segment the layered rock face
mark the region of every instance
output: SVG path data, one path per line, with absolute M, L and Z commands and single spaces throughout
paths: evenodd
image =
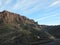
M 16 22 L 21 23 L 19 22 L 26 23 L 36 23 L 32 20 L 30 20 L 24 16 L 22 16 L 18 14 L 6 11 L 5 9 L 3 12 L 0 12 L 0 21 L 2 21 L 6 23 L 11 23 Z

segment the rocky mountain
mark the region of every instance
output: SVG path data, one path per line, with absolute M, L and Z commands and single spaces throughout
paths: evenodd
M 40 25 L 36 22 L 35 21 L 24 16 L 22 16 L 18 14 L 14 13 L 4 10 L 5 11 L 0 12 L 0 45 L 39 45 L 40 44 L 49 42 L 55 39 L 55 37 L 47 32 L 42 30 L 41 29 Z
M 30 23 L 34 24 L 35 22 L 32 20 L 30 20 L 24 16 L 22 16 L 18 14 L 6 11 L 5 9 L 3 12 L 0 12 L 0 21 L 3 21 L 5 23 L 10 23 L 8 24 L 15 23 Z

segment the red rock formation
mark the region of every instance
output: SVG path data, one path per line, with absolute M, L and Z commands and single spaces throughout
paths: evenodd
M 18 14 L 14 13 L 4 10 L 3 12 L 0 12 L 0 23 L 2 20 L 2 22 L 10 24 L 13 23 L 23 23 L 34 24 L 35 23 L 34 20 L 31 20 L 27 18 L 24 16 L 22 16 Z

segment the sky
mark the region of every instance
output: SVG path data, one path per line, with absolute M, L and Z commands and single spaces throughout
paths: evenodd
M 0 12 L 4 10 L 5 10 L 19 14 L 27 17 L 36 21 L 37 23 L 38 21 L 38 24 L 42 25 L 40 24 L 49 25 L 60 25 L 60 0 L 0 0 Z

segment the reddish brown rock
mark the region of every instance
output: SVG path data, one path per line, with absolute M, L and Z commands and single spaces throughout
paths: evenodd
M 18 14 L 14 13 L 4 10 L 5 11 L 0 12 L 0 22 L 11 24 L 12 23 L 24 23 L 31 24 L 35 24 L 34 20 L 29 19 L 24 16 L 22 16 Z

